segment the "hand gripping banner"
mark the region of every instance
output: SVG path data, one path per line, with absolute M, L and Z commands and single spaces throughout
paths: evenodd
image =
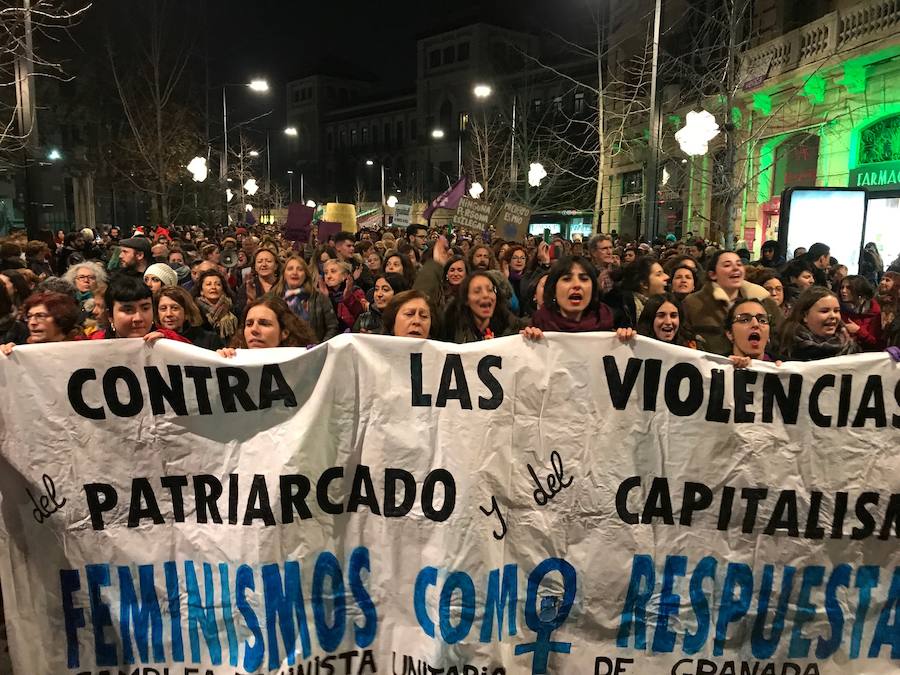
M 900 367 L 880 354 L 735 371 L 725 359 L 644 339 L 622 345 L 610 334 L 550 335 L 533 343 L 516 336 L 464 346 L 399 338 L 344 335 L 316 348 L 243 351 L 231 360 L 185 344 L 128 340 L 18 347 L 0 363 L 0 579 L 13 671 L 18 674 L 202 675 L 281 674 L 497 675 L 507 673 L 730 675 L 887 674 L 900 670 L 900 496 Z

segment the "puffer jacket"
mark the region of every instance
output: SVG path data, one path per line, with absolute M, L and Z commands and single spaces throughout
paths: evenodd
M 852 322 L 860 327 L 854 338 L 862 351 L 882 351 L 886 345 L 883 337 L 881 311 L 878 301 L 873 298 L 867 311 L 860 312 L 846 310 L 842 304 L 841 318 L 844 323 Z

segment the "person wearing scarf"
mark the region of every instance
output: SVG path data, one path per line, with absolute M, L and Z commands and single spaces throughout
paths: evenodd
M 544 305 L 532 315 L 531 325 L 544 331 L 577 332 L 610 331 L 614 326 L 612 310 L 600 300 L 596 272 L 593 266 L 585 257 L 577 256 L 560 258 L 552 266 L 544 288 Z
M 857 353 L 860 349 L 841 320 L 841 310 L 840 303 L 836 295 L 828 289 L 820 286 L 813 286 L 801 293 L 794 305 L 788 318 L 784 324 L 781 336 L 781 353 L 783 360 L 810 361 Z
M 208 326 L 219 335 L 222 339 L 227 340 L 233 336 L 238 327 L 238 320 L 232 309 L 233 305 L 230 295 L 230 291 L 227 282 L 221 273 L 216 270 L 205 270 L 199 277 L 193 289 L 194 297 Z
M 94 292 L 98 285 L 105 285 L 107 281 L 107 273 L 100 264 L 90 261 L 85 261 L 70 266 L 62 277 L 75 288 L 75 299 L 78 304 L 81 316 L 81 324 L 90 317 L 93 303 Z
M 294 254 L 287 258 L 281 278 L 274 288 L 272 294 L 283 299 L 293 314 L 309 324 L 315 335 L 319 344 L 338 334 L 338 321 L 329 301 L 316 287 L 314 276 L 310 271 L 310 267 L 300 255 Z
M 526 326 L 528 322 L 511 314 L 498 289 L 492 272 L 477 270 L 466 277 L 462 284 L 458 295 L 451 302 L 447 309 L 445 326 L 443 331 L 445 340 L 461 344 L 514 335 Z

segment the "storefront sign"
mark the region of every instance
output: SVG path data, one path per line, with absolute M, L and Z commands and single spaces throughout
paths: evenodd
M 853 187 L 863 187 L 882 190 L 887 189 L 900 189 L 900 161 L 883 162 L 866 164 L 850 170 L 848 186 Z

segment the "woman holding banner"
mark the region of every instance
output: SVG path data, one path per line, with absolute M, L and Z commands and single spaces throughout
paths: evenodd
M 163 338 L 171 339 L 188 344 L 188 339 L 169 329 L 154 324 L 153 292 L 143 281 L 142 276 L 126 271 L 121 271 L 110 278 L 104 299 L 109 315 L 109 325 L 107 329 L 95 331 L 89 339 L 143 338 L 148 343 Z
M 748 368 L 751 364 L 751 360 L 774 361 L 767 352 L 770 333 L 769 316 L 766 308 L 759 300 L 749 299 L 737 301 L 730 309 L 726 317 L 726 335 L 732 344 L 732 353 L 729 358 L 737 368 Z
M 637 321 L 636 331 L 640 335 L 671 344 L 696 349 L 696 343 L 686 337 L 682 329 L 679 303 L 675 295 L 671 293 L 663 293 L 649 296 Z
M 190 294 L 180 286 L 171 286 L 160 289 L 155 299 L 154 317 L 156 325 L 164 327 L 177 333 L 195 345 L 208 350 L 215 350 L 224 346 L 224 341 L 215 333 L 203 327 L 203 319 L 200 311 Z
M 75 339 L 79 320 L 79 310 L 75 301 L 71 296 L 54 292 L 42 292 L 30 295 L 23 304 L 22 310 L 29 332 L 26 344 L 33 344 L 68 341 Z M 10 354 L 15 344 L 13 341 L 0 346 L 0 352 L 6 355 Z
M 307 347 L 316 344 L 315 336 L 308 324 L 292 313 L 284 301 L 278 297 L 265 296 L 254 301 L 248 305 L 245 311 L 241 329 L 237 331 L 230 347 L 217 350 L 218 355 L 228 358 L 235 357 L 237 349 L 252 349 L 286 347 Z
M 596 272 L 592 264 L 584 257 L 562 257 L 552 266 L 544 287 L 543 306 L 533 314 L 530 325 L 545 331 L 573 332 L 612 331 L 614 325 L 612 312 L 608 306 L 599 300 L 599 295 Z

